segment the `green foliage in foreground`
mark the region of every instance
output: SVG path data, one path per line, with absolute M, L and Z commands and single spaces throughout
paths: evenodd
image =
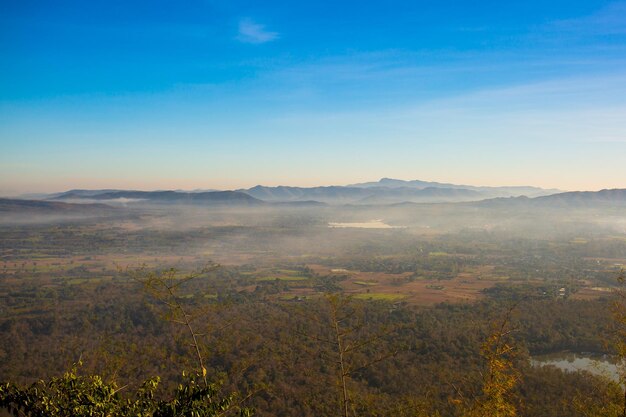
M 52 417 L 97 417 L 120 416 L 161 417 L 195 417 L 206 416 L 210 417 L 230 415 L 251 416 L 251 410 L 238 406 L 235 393 L 221 398 L 217 386 L 212 384 L 204 385 L 195 376 L 187 377 L 184 384 L 178 385 L 171 399 L 165 400 L 156 398 L 155 393 L 159 383 L 159 377 L 146 380 L 136 392 L 121 396 L 124 387 L 120 388 L 114 383 L 106 383 L 98 376 L 79 376 L 76 366 L 60 378 L 52 378 L 49 382 L 41 381 L 24 388 L 11 383 L 0 383 L 0 409 L 7 409 L 13 416 Z

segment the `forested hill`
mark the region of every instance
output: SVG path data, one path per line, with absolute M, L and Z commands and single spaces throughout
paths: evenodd
M 567 192 L 546 196 L 538 197 L 534 199 L 536 202 L 543 203 L 556 203 L 568 205 L 581 205 L 597 203 L 607 203 L 626 204 L 626 189 L 605 189 L 596 192 L 586 191 Z
M 0 212 L 6 213 L 33 214 L 68 213 L 76 214 L 81 213 L 92 213 L 115 212 L 116 208 L 103 204 L 77 204 L 58 202 L 35 200 L 28 200 L 0 198 Z
M 195 192 L 161 191 L 128 191 L 121 190 L 117 191 L 107 191 L 99 193 L 87 193 L 79 191 L 71 191 L 58 195 L 53 199 L 72 200 L 84 199 L 91 200 L 117 200 L 121 199 L 136 200 L 142 200 L 166 203 L 234 203 L 250 205 L 260 205 L 264 202 L 253 197 L 241 192 L 233 191 Z
M 395 203 L 403 201 L 426 202 L 451 202 L 480 200 L 485 197 L 480 192 L 459 188 L 448 188 L 430 187 L 424 188 L 402 187 L 369 187 L 365 188 L 357 187 L 332 186 L 324 187 L 290 187 L 286 186 L 268 187 L 259 185 L 249 189 L 238 190 L 259 199 L 270 202 L 288 202 L 312 200 L 322 202 L 340 204 L 374 204 Z
M 626 206 L 626 189 L 607 189 L 596 192 L 588 191 L 567 192 L 533 198 L 522 197 L 497 198 L 484 200 L 470 204 L 480 207 L 487 208 L 485 207 L 502 209 L 517 208 L 531 208 L 542 209 L 551 207 L 560 209 L 565 208 L 573 208 L 616 207 Z

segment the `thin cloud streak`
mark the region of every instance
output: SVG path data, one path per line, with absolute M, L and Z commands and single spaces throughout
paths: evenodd
M 374 109 L 339 111 L 319 111 L 283 113 L 271 120 L 277 131 L 289 130 L 295 134 L 299 131 L 305 131 L 321 137 L 336 137 L 342 133 L 356 132 L 364 135 L 360 141 L 380 137 L 402 146 L 432 138 L 461 147 L 466 147 L 478 141 L 485 143 L 526 143 L 530 147 L 549 142 L 563 146 L 570 146 L 577 143 L 606 143 L 621 144 L 626 142 L 626 122 L 623 117 L 626 109 L 625 75 L 619 74 L 613 76 L 568 78 L 496 88 L 489 88 L 451 97 L 427 100 L 401 106 L 382 107 Z
M 279 33 L 266 30 L 265 25 L 254 22 L 251 18 L 243 18 L 239 23 L 237 40 L 244 43 L 261 44 L 270 42 L 279 38 Z
M 552 23 L 548 29 L 561 32 L 569 33 L 573 33 L 578 36 L 601 35 L 626 35 L 626 1 L 617 1 L 607 5 L 593 14 L 576 19 L 559 20 Z

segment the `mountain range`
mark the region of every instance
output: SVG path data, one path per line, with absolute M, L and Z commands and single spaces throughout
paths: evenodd
M 285 186 L 269 187 L 259 185 L 249 189 L 236 190 L 266 202 L 289 202 L 313 200 L 330 204 L 388 204 L 402 201 L 421 202 L 448 202 L 473 201 L 485 198 L 481 193 L 472 190 L 452 188 L 442 188 L 430 187 L 421 189 L 406 187 L 370 187 L 364 188 L 344 186 L 312 187 L 308 188 L 300 187 L 289 187 Z
M 527 186 L 494 187 L 469 186 L 416 180 L 408 181 L 384 178 L 378 181 L 339 186 L 302 187 L 282 186 L 271 187 L 260 185 L 251 188 L 226 191 L 206 191 L 202 190 L 186 191 L 146 191 L 109 189 L 99 190 L 75 190 L 43 196 L 46 201 L 60 201 L 86 203 L 94 202 L 132 204 L 140 203 L 254 206 L 273 204 L 302 206 L 327 204 L 334 205 L 381 205 L 407 203 L 466 203 L 477 202 L 482 205 L 556 204 L 565 205 L 578 205 L 604 203 L 619 204 L 626 200 L 625 190 L 621 189 L 592 192 L 562 192 L 558 190 Z
M 333 204 L 390 204 L 402 202 L 416 202 L 420 203 L 476 201 L 489 198 L 526 196 L 531 197 L 543 196 L 561 192 L 557 190 L 526 186 L 516 187 L 483 187 L 451 184 L 416 180 L 409 181 L 384 178 L 376 182 L 358 183 L 345 186 L 310 187 L 297 187 L 283 186 L 271 187 L 259 185 L 248 189 L 241 189 L 237 190 L 264 201 L 275 202 L 313 200 Z
M 524 195 L 528 197 L 533 197 L 558 193 L 563 191 L 556 189 L 544 189 L 539 187 L 527 186 L 499 186 L 495 187 L 463 185 L 415 180 L 401 180 L 389 178 L 383 178 L 376 182 L 370 182 L 348 185 L 348 187 L 369 188 L 377 187 L 398 188 L 409 187 L 407 188 L 421 189 L 433 187 L 447 189 L 459 189 L 472 190 L 481 193 L 493 195 L 495 197 L 519 196 Z

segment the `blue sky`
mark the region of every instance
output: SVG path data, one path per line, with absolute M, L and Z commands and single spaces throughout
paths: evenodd
M 258 185 L 329 185 L 391 177 L 487 185 L 533 185 L 571 189 L 626 187 L 626 1 L 453 1 L 317 2 L 165 1 L 58 1 L 0 0 L 0 195 L 79 188 L 234 188 Z

